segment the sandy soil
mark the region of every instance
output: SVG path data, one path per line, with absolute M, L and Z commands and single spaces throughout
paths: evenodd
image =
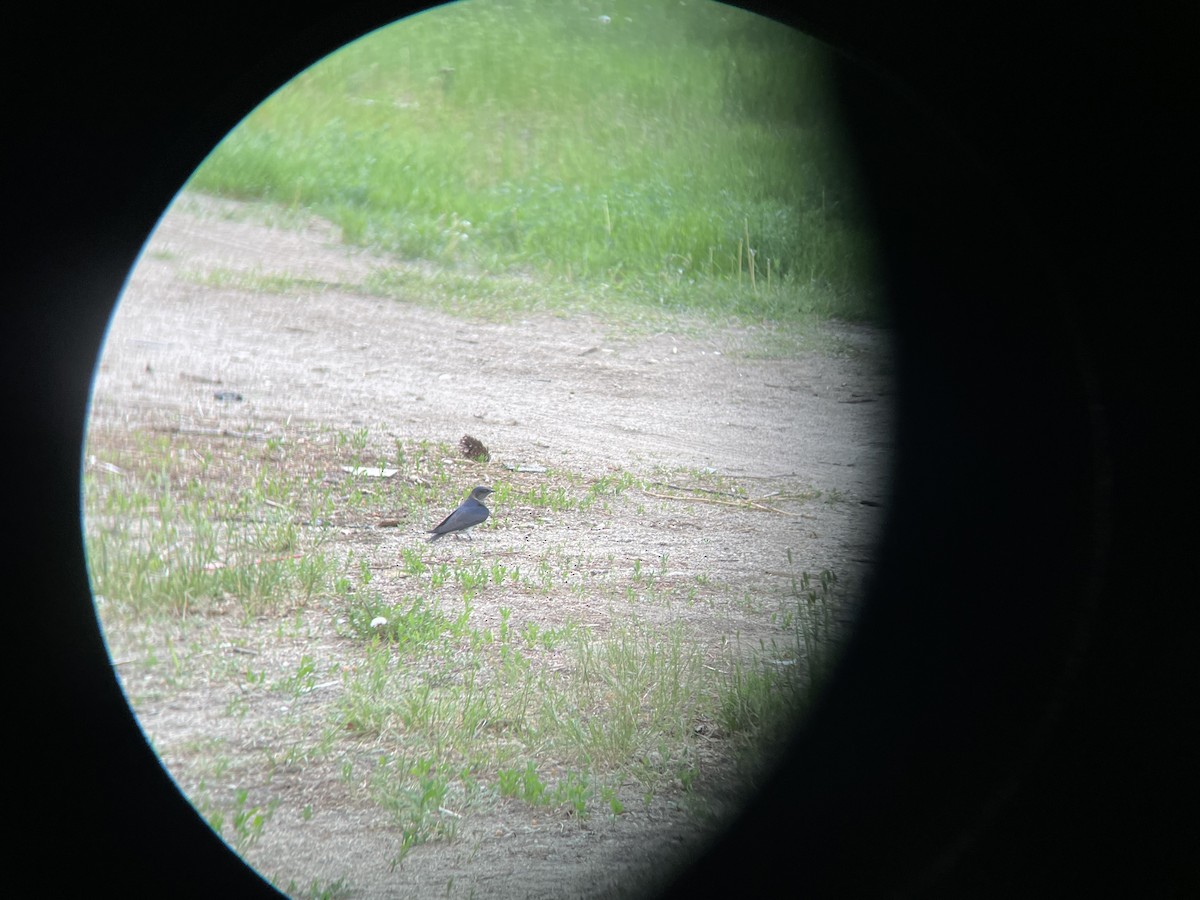
M 143 429 L 232 442 L 366 428 L 384 452 L 395 438 L 454 442 L 468 432 L 492 449 L 488 479 L 524 478 L 511 467 L 544 466 L 592 477 L 624 470 L 669 481 L 673 473 L 710 470 L 754 487 L 759 496 L 799 486 L 819 490 L 827 501 L 783 508 L 783 515 L 699 503 L 680 516 L 668 505 L 649 506 L 637 519 L 596 521 L 573 517 L 532 527 L 521 510 L 505 510 L 506 527 L 487 530 L 488 553 L 525 555 L 545 546 L 582 547 L 626 561 L 645 551 L 666 556 L 682 576 L 702 569 L 747 586 L 772 579 L 787 549 L 794 549 L 803 570 L 833 569 L 847 586 L 861 583 L 886 512 L 892 417 L 890 357 L 886 336 L 868 328 L 826 324 L 809 344 L 819 349 L 766 359 L 762 333 L 748 327 L 713 330 L 702 337 L 638 333 L 585 317 L 538 316 L 498 323 L 459 319 L 410 303 L 370 296 L 360 285 L 374 269 L 404 264 L 343 246 L 335 229 L 318 220 L 272 227 L 268 211 L 190 195 L 165 217 L 132 277 L 110 330 L 97 375 L 92 412 L 94 445 Z M 273 774 L 271 790 L 284 800 L 247 859 L 282 884 L 345 881 L 358 896 L 613 897 L 637 884 L 660 857 L 705 831 L 685 806 L 666 795 L 648 807 L 631 801 L 629 814 L 574 823 L 512 807 L 464 821 L 455 841 L 420 846 L 393 870 L 396 831 L 371 804 L 350 794 L 331 771 L 295 764 Z M 272 739 L 269 708 L 255 700 L 248 713 L 231 720 L 227 694 L 194 681 L 176 691 L 119 658 L 146 636 L 108 634 L 121 677 L 143 725 L 185 793 L 201 788 L 188 763 L 200 738 L 220 733 L 233 745 L 257 746 Z M 212 626 L 227 646 L 234 637 L 260 649 L 262 665 L 294 666 L 301 653 L 343 654 L 354 651 L 334 633 L 325 611 L 310 609 L 304 637 L 275 640 L 227 620 Z M 424 522 L 397 529 L 348 531 L 346 540 L 388 576 L 400 547 L 417 545 Z M 697 614 L 693 626 L 715 646 L 731 634 L 769 633 L 759 611 L 716 607 Z M 251 291 L 215 276 L 235 272 L 292 278 L 295 290 Z M 552 621 L 577 610 L 519 610 Z M 318 692 L 303 701 L 317 706 L 330 700 Z M 483 602 L 477 614 L 495 617 L 496 607 Z M 464 493 L 476 476 L 464 471 Z

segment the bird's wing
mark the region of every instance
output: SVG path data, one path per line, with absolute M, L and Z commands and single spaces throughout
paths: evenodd
M 482 523 L 488 516 L 488 510 L 472 498 L 464 502 L 432 530 L 434 532 L 443 533 L 470 527 Z
M 455 515 L 459 516 L 462 522 L 462 527 L 468 527 L 479 524 L 486 520 L 489 514 L 487 508 L 473 499 L 465 503 L 457 510 Z
M 461 506 L 452 512 L 430 531 L 435 532 L 441 532 L 449 530 L 453 530 L 453 522 L 462 510 Z

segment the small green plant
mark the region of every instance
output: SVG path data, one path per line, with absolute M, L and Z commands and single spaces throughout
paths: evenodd
M 579 505 L 578 501 L 572 497 L 564 486 L 553 487 L 544 482 L 533 488 L 523 491 L 513 491 L 513 498 L 516 502 L 555 512 L 563 512 L 577 509 Z
M 490 569 L 481 563 L 476 563 L 472 565 L 456 565 L 454 572 L 454 578 L 461 590 L 463 598 L 468 601 L 477 594 L 480 589 L 488 584 L 490 573 Z
M 613 788 L 605 786 L 601 788 L 601 801 L 608 805 L 610 811 L 613 816 L 619 816 L 624 813 L 625 809 L 624 805 L 617 796 L 616 792 Z
M 594 795 L 587 776 L 577 772 L 567 772 L 559 781 L 552 785 L 543 780 L 532 762 L 527 762 L 523 768 L 507 768 L 499 770 L 497 779 L 500 796 L 518 799 L 532 806 L 545 806 L 562 809 L 574 816 L 585 818 L 588 812 L 588 804 Z M 611 791 L 604 798 L 615 812 L 620 805 Z
M 396 854 L 391 861 L 392 868 L 397 867 L 414 847 L 432 840 L 453 840 L 456 834 L 458 815 L 445 808 L 449 782 L 447 777 L 439 772 L 435 762 L 428 758 L 406 759 L 392 759 L 384 757 L 372 777 L 372 791 L 380 805 L 389 811 L 400 829 L 400 843 Z
M 507 768 L 499 770 L 497 777 L 499 792 L 502 797 L 514 797 L 532 805 L 543 804 L 547 789 L 546 785 L 539 776 L 533 762 L 527 762 L 524 768 Z
M 431 588 L 438 588 L 445 584 L 450 580 L 452 573 L 448 564 L 441 563 L 435 566 L 430 566 L 428 570 Z
M 223 834 L 227 819 L 232 831 L 229 837 L 230 843 L 239 854 L 243 854 L 259 840 L 267 823 L 272 817 L 279 804 L 278 798 L 270 800 L 265 807 L 249 804 L 249 790 L 239 788 L 235 793 L 233 809 L 228 812 L 217 811 L 210 814 L 208 820 L 210 827 L 219 834 Z
M 288 692 L 298 696 L 311 691 L 316 684 L 316 664 L 314 658 L 305 653 L 301 658 L 295 673 L 282 679 L 273 686 L 277 690 Z
M 441 645 L 444 639 L 462 634 L 470 622 L 470 606 L 453 619 L 442 612 L 440 603 L 422 596 L 406 596 L 394 604 L 386 602 L 378 592 L 367 591 L 354 594 L 346 604 L 344 616 L 348 632 L 358 637 L 386 641 L 407 652 L 417 652 Z
M 401 567 L 402 571 L 411 576 L 422 576 L 427 572 L 428 566 L 420 552 L 414 549 L 405 547 L 401 551 Z
M 496 561 L 491 564 L 490 573 L 492 583 L 497 587 L 502 586 L 506 578 L 512 581 L 519 581 L 519 569 L 508 569 L 503 563 Z
M 558 782 L 552 795 L 551 805 L 564 807 L 572 814 L 579 818 L 586 818 L 588 811 L 588 801 L 593 797 L 587 776 L 574 772 L 568 772 L 566 777 Z

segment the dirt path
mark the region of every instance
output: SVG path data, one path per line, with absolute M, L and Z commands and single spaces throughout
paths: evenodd
M 362 425 L 397 435 L 456 437 L 469 430 L 509 460 L 541 456 L 553 465 L 598 472 L 614 467 L 710 467 L 739 477 L 789 474 L 852 499 L 882 500 L 884 467 L 889 449 L 885 340 L 869 328 L 828 327 L 854 353 L 756 361 L 741 355 L 760 337 L 753 332 L 725 331 L 706 340 L 689 340 L 665 333 L 634 340 L 592 321 L 551 317 L 505 324 L 472 323 L 406 304 L 335 289 L 278 295 L 203 287 L 179 276 L 216 270 L 297 277 L 353 286 L 387 261 L 340 246 L 332 229 L 318 222 L 308 231 L 281 230 L 218 216 L 230 203 L 192 201 L 203 212 L 167 215 L 132 279 L 101 364 L 93 415 L 130 422 L 245 420 L 285 422 L 300 419 L 341 426 Z M 213 383 L 246 398 L 235 409 L 214 400 Z
M 651 516 L 639 522 L 595 524 L 586 535 L 552 530 L 524 537 L 607 548 L 662 544 L 684 567 L 693 553 L 731 570 L 767 571 L 784 546 L 797 546 L 811 569 L 830 568 L 851 579 L 867 568 L 885 510 L 892 413 L 887 339 L 871 329 L 826 325 L 816 344 L 828 348 L 778 359 L 758 355 L 761 333 L 727 328 L 700 339 L 665 332 L 642 337 L 583 317 L 540 316 L 506 323 L 471 322 L 404 302 L 370 296 L 360 286 L 373 269 L 401 264 L 345 247 L 327 222 L 271 228 L 264 211 L 203 197 L 187 197 L 166 216 L 133 275 L 108 337 L 97 377 L 91 420 L 96 431 L 155 428 L 280 435 L 301 427 L 364 428 L 384 446 L 395 437 L 452 442 L 469 432 L 490 446 L 494 466 L 533 464 L 595 477 L 618 469 L 644 475 L 706 469 L 747 482 L 806 484 L 829 499 L 780 524 L 698 512 L 692 528 Z M 270 828 L 250 858 L 266 873 L 294 872 L 299 880 L 350 875 L 357 896 L 447 895 L 448 878 L 457 884 L 455 896 L 554 897 L 573 876 L 587 896 L 600 896 L 628 867 L 649 859 L 647 847 L 687 816 L 668 802 L 632 815 L 565 831 L 556 824 L 485 820 L 466 826 L 458 840 L 393 872 L 385 862 L 391 836 L 370 809 L 349 807 L 316 828 Z M 221 727 L 202 692 L 148 703 L 137 710 L 158 748 L 180 746 L 207 729 L 231 726 L 251 742 L 254 717 Z M 276 788 L 293 778 L 297 810 L 319 788 L 307 772 L 281 776 Z M 236 274 L 265 283 L 277 276 L 278 291 L 249 290 Z M 395 547 L 375 544 L 380 559 L 394 557 Z M 218 392 L 237 393 L 239 402 L 217 400 Z M 781 527 L 796 533 L 777 540 Z

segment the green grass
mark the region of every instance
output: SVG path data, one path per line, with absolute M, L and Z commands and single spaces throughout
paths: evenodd
M 843 163 L 826 82 L 828 51 L 800 33 L 736 8 L 708 2 L 615 2 L 604 9 L 610 22 L 575 4 L 512 0 L 467 1 L 432 10 L 365 36 L 300 74 L 257 108 L 215 150 L 189 182 L 193 189 L 313 211 L 338 224 L 346 241 L 437 264 L 434 272 L 394 271 L 378 276 L 372 289 L 404 298 L 425 295 L 430 278 L 453 307 L 495 315 L 496 305 L 556 309 L 591 305 L 656 308 L 782 321 L 815 314 L 861 320 L 875 317 L 871 238 L 850 174 Z
M 251 721 L 269 704 L 270 723 L 256 730 L 255 761 L 223 739 L 168 754 L 198 760 L 190 796 L 212 826 L 242 853 L 253 848 L 278 812 L 270 778 L 298 765 L 340 767 L 345 785 L 389 814 L 396 828 L 395 865 L 420 844 L 455 840 L 460 821 L 480 809 L 519 803 L 568 819 L 623 815 L 633 792 L 647 803 L 664 794 L 692 791 L 707 772 L 697 745 L 699 724 L 714 723 L 737 746 L 743 768 L 752 773 L 829 669 L 837 579 L 828 572 L 813 577 L 786 559 L 793 578 L 782 592 L 719 584 L 663 551 L 618 560 L 556 546 L 510 553 L 433 553 L 423 543 L 371 564 L 352 539 L 357 524 L 399 514 L 418 521 L 457 502 L 477 472 L 449 473 L 449 447 L 429 442 L 394 442 L 360 428 L 256 444 L 209 437 L 127 435 L 92 435 L 84 491 L 87 550 L 95 592 L 109 637 L 122 636 L 125 672 L 151 700 L 221 686 L 215 695 L 230 720 Z M 616 472 L 596 478 L 549 471 L 496 479 L 495 518 L 504 523 L 506 505 L 560 518 L 585 516 L 600 503 L 615 517 L 641 516 L 647 504 L 713 499 L 743 515 L 755 501 L 739 482 L 714 472 L 661 472 L 661 482 Z M 777 637 L 764 646 L 718 645 L 670 612 L 692 608 L 699 595 L 766 611 Z M 385 487 L 352 469 L 387 460 L 401 470 Z M 818 495 L 799 490 L 777 492 L 772 503 L 812 504 Z M 313 621 L 332 623 L 325 639 L 339 644 L 336 657 L 313 639 Z M 310 802 L 302 820 L 322 815 Z
M 662 785 L 690 768 L 692 725 L 713 703 L 700 649 L 689 642 L 681 628 L 658 636 L 636 622 L 599 637 L 582 628 L 565 629 L 554 642 L 529 642 L 511 630 L 485 635 L 474 629 L 448 630 L 424 643 L 423 654 L 414 659 L 412 647 L 401 657 L 374 640 L 364 645 L 364 664 L 344 674 L 344 691 L 331 727 L 339 733 L 360 735 L 375 744 L 401 746 L 425 762 L 421 771 L 387 765 L 387 780 L 374 786 L 392 800 L 418 795 L 431 772 L 475 772 L 475 778 L 490 783 L 501 797 L 517 797 L 533 805 L 547 805 L 585 818 L 599 801 L 602 808 L 614 809 L 613 789 L 627 775 L 646 785 Z M 543 666 L 557 645 L 567 649 L 566 673 Z M 548 759 L 561 773 L 553 778 L 541 773 Z M 459 776 L 452 779 L 461 795 L 465 781 Z
M 345 500 L 330 489 L 320 474 L 304 478 L 241 456 L 214 464 L 211 454 L 183 449 L 187 442 L 143 436 L 108 463 L 110 470 L 84 475 L 84 494 L 88 512 L 87 550 L 94 592 L 104 606 L 145 618 L 163 614 L 184 616 L 226 598 L 235 598 L 245 617 L 281 612 L 293 605 L 304 605 L 332 582 L 340 561 L 324 550 L 329 531 L 312 525 L 326 521 Z M 240 486 L 233 488 L 225 480 L 233 466 Z
M 736 657 L 725 677 L 717 719 L 729 733 L 746 736 L 755 744 L 759 755 L 769 755 L 776 749 L 775 742 L 784 737 L 833 669 L 835 645 L 833 613 L 837 584 L 836 574 L 826 569 L 815 578 L 805 571 L 791 581 L 790 604 L 783 611 L 781 624 L 789 642 L 775 642 L 747 659 Z

